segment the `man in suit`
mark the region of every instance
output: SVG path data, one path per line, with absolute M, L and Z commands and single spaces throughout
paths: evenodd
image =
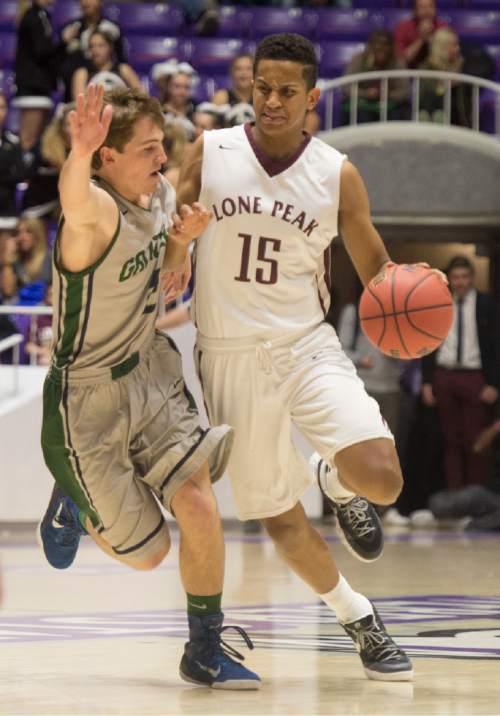
M 423 359 L 422 401 L 427 405 L 437 407 L 444 439 L 445 482 L 449 489 L 456 489 L 471 484 L 485 484 L 488 478 L 487 461 L 483 455 L 472 450 L 479 433 L 488 425 L 491 406 L 498 400 L 499 370 L 495 352 L 495 318 L 493 302 L 488 294 L 478 292 L 474 286 L 474 266 L 465 256 L 456 256 L 450 262 L 447 272 L 455 309 L 453 325 L 446 339 L 438 350 Z

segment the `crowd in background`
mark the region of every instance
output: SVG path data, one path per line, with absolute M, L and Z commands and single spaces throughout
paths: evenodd
M 81 15 L 67 23 L 57 35 L 52 28 L 50 13 L 51 0 L 35 0 L 28 4 L 17 28 L 16 90 L 12 98 L 0 92 L 0 303 L 51 306 L 51 249 L 59 212 L 57 176 L 70 150 L 68 115 L 78 94 L 90 83 L 103 83 L 107 89 L 126 86 L 150 91 L 158 97 L 165 115 L 165 147 L 168 158 L 163 173 L 175 187 L 185 147 L 204 131 L 252 121 L 252 56 L 245 53 L 235 58 L 228 70 L 228 84 L 201 102 L 195 99 L 196 67 L 173 58 L 152 66 L 149 88 L 133 67 L 133 58 L 127 58 L 123 34 L 118 24 L 104 16 L 100 0 L 80 0 Z M 439 487 L 457 491 L 474 485 L 461 504 L 478 504 L 479 517 L 490 514 L 485 505 L 497 504 L 487 494 L 488 488 L 500 494 L 500 468 L 498 456 L 500 420 L 495 418 L 499 365 L 491 366 L 491 349 L 486 336 L 494 334 L 493 314 L 486 298 L 477 298 L 482 307 L 479 316 L 469 315 L 469 353 L 464 364 L 446 354 L 457 349 L 446 345 L 434 355 L 434 363 L 413 361 L 404 365 L 375 351 L 360 331 L 355 304 L 344 306 L 337 329 L 343 346 L 356 365 L 369 393 L 377 400 L 396 438 L 407 482 L 398 504 L 386 518 L 407 525 L 410 515 L 427 506 L 428 499 Z M 393 69 L 416 68 L 456 72 L 486 77 L 493 75 L 494 66 L 484 48 L 463 44 L 455 31 L 439 18 L 434 0 L 416 0 L 413 14 L 391 29 L 376 29 L 368 38 L 364 49 L 350 58 L 345 75 Z M 43 364 L 49 362 L 51 334 L 50 316 L 39 317 L 35 330 L 27 317 L 0 316 L 0 339 L 16 331 L 25 334 L 22 358 Z M 218 4 L 210 0 L 193 0 L 182 3 L 186 21 L 193 24 L 195 34 L 208 35 L 217 32 Z M 444 121 L 444 84 L 432 77 L 420 83 L 420 120 L 436 122 Z M 367 80 L 359 84 L 357 104 L 358 122 L 378 121 L 380 115 L 381 81 Z M 405 78 L 394 79 L 388 84 L 388 119 L 410 118 L 410 84 Z M 471 126 L 471 96 L 465 84 L 452 84 L 451 123 Z M 350 7 L 349 0 L 312 0 L 302 3 L 283 0 L 264 4 L 285 7 L 298 5 Z M 180 306 L 160 319 L 160 326 L 166 329 L 189 319 L 186 306 Z M 321 129 L 321 114 L 311 111 L 306 119 L 306 130 L 313 134 Z M 349 123 L 350 89 L 345 87 L 342 109 L 342 123 Z M 458 265 L 470 278 L 466 295 L 475 296 L 472 265 Z M 9 104 L 18 112 L 19 134 L 10 131 Z M 435 514 L 453 516 L 438 495 Z M 470 390 L 465 384 L 473 374 L 480 384 Z M 55 108 L 54 97 L 63 99 Z M 7 352 L 0 359 L 10 360 Z

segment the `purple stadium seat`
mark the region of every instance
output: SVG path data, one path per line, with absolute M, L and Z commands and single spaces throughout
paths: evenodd
M 51 13 L 53 25 L 57 29 L 59 29 L 69 21 L 82 15 L 80 4 L 78 0 L 57 0 Z
M 390 30 L 394 30 L 394 27 L 402 20 L 408 19 L 411 15 L 411 8 L 401 9 L 403 8 L 379 8 L 371 15 L 372 29 L 383 28 Z
M 462 40 L 477 40 L 485 42 L 497 42 L 500 37 L 500 12 L 475 10 L 455 10 L 440 14 L 456 31 Z
M 495 10 L 500 11 L 500 0 L 469 0 L 469 5 L 470 9 L 474 9 Z
M 244 38 L 248 37 L 252 14 L 247 10 L 238 8 L 233 6 L 226 5 L 220 7 L 219 14 L 219 26 L 217 35 L 221 37 L 239 37 Z
M 320 57 L 320 76 L 324 79 L 330 79 L 342 75 L 346 66 L 354 54 L 362 51 L 366 44 L 362 42 L 347 42 L 339 41 L 337 42 L 325 42 L 321 44 Z
M 314 36 L 315 29 L 317 21 L 317 15 L 315 12 L 305 11 L 299 8 L 282 9 L 278 8 L 253 7 L 250 28 L 251 37 L 258 39 L 271 34 L 285 32 L 290 32 L 299 33 L 310 38 Z
M 369 9 L 347 10 L 341 10 L 325 9 L 318 12 L 319 18 L 317 26 L 316 36 L 318 40 L 341 40 L 345 41 L 364 40 L 374 28 L 372 17 L 373 13 Z
M 189 61 L 198 72 L 206 74 L 228 72 L 229 65 L 236 56 L 244 52 L 252 52 L 254 47 L 241 39 L 193 38 L 191 41 L 191 53 Z
M 15 26 L 18 9 L 18 0 L 3 0 L 0 4 L 0 30 L 8 30 L 12 31 L 15 30 Z
M 159 37 L 132 35 L 127 40 L 129 62 L 134 69 L 141 71 L 148 69 L 155 63 L 165 61 L 172 58 L 176 58 L 180 61 L 188 59 L 187 54 L 186 41 L 180 41 L 172 37 Z
M 158 36 L 163 33 L 170 36 L 176 35 L 183 24 L 183 16 L 181 11 L 166 4 L 154 3 L 137 4 L 133 3 L 121 3 L 106 7 L 106 16 L 118 23 L 125 35 L 134 34 L 150 34 Z
M 10 69 L 14 67 L 16 47 L 17 41 L 15 32 L 0 32 L 0 68 L 5 69 Z

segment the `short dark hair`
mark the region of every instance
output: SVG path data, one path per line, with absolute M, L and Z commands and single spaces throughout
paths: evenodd
M 303 77 L 306 83 L 308 90 L 312 89 L 316 84 L 318 73 L 318 62 L 313 44 L 307 39 L 299 34 L 291 33 L 281 33 L 268 36 L 261 41 L 257 47 L 254 60 L 254 74 L 255 76 L 259 62 L 264 59 L 287 61 L 295 62 L 303 66 Z
M 459 268 L 463 268 L 469 270 L 473 275 L 474 271 L 474 265 L 467 256 L 461 255 L 457 255 L 452 258 L 449 263 L 446 269 L 446 273 L 448 274 L 454 269 Z

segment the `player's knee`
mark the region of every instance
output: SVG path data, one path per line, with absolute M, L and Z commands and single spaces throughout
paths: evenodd
M 170 548 L 170 540 L 168 539 L 162 544 L 160 548 L 150 555 L 141 559 L 135 560 L 128 560 L 127 564 L 134 569 L 138 571 L 152 571 L 160 565 L 168 553 Z
M 262 520 L 262 522 L 267 532 L 277 547 L 282 551 L 293 553 L 298 546 L 303 542 L 303 528 L 306 528 L 294 520 L 290 519 L 280 514 L 279 516 Z
M 172 501 L 172 507 L 175 515 L 181 527 L 185 525 L 192 528 L 198 525 L 202 525 L 207 526 L 218 519 L 218 514 L 216 502 L 210 486 L 207 490 L 207 487 L 194 480 L 189 480 L 180 487 Z

